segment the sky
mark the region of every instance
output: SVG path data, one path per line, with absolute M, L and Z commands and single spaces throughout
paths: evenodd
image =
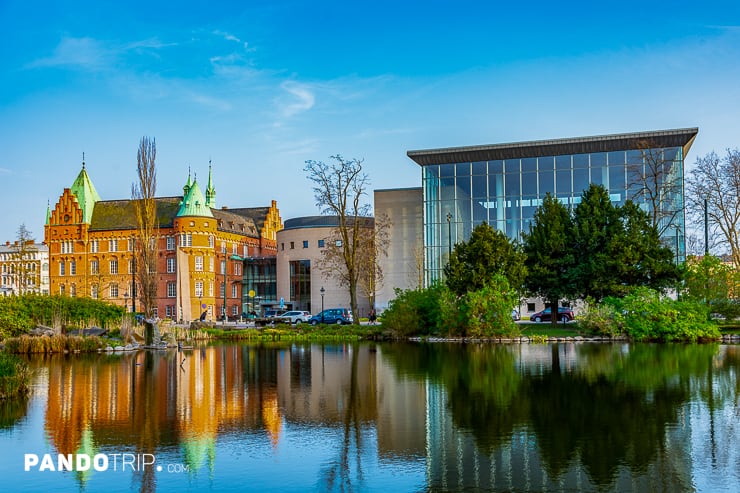
M 686 161 L 689 169 L 698 156 L 740 146 L 740 1 L 508 2 L 486 1 L 250 1 L 123 2 L 0 0 L 0 169 L 6 213 L 0 214 L 0 241 L 14 241 L 21 223 L 41 242 L 47 205 L 53 206 L 79 173 L 84 153 L 86 168 L 102 200 L 129 199 L 136 174 L 136 152 L 142 136 L 156 139 L 158 196 L 180 196 L 189 171 L 205 186 L 211 161 L 218 207 L 259 207 L 276 200 L 283 219 L 319 214 L 304 168 L 307 160 L 327 161 L 334 155 L 362 159 L 373 190 L 421 186 L 421 169 L 405 155 L 408 150 L 479 145 L 692 127 L 700 130 Z

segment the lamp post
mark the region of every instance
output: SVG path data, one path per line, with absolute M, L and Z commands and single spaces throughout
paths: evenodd
M 325 290 L 323 286 L 322 286 L 320 290 L 321 300 L 321 322 L 324 323 L 324 300 Z
M 447 218 L 448 226 L 448 263 L 449 261 L 450 256 L 451 258 L 451 249 L 452 251 L 451 244 L 451 222 L 452 216 L 450 212 L 448 212 L 446 218 Z

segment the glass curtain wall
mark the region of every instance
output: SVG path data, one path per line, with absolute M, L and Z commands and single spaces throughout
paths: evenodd
M 293 302 L 293 310 L 305 310 L 311 312 L 311 293 L 310 270 L 310 260 L 297 260 L 289 262 L 290 276 L 290 297 Z
M 277 286 L 276 265 L 276 257 L 268 257 L 264 258 L 249 258 L 245 259 L 243 274 L 243 279 L 242 302 L 243 310 L 249 312 L 254 311 L 258 314 L 262 315 L 261 308 L 264 304 L 273 305 L 276 301 Z M 249 297 L 250 291 L 254 291 L 255 297 Z
M 683 184 L 683 156 L 681 147 L 644 149 L 582 154 L 547 156 L 423 166 L 425 271 L 427 285 L 436 279 L 441 279 L 454 244 L 468 239 L 473 228 L 485 221 L 511 238 L 520 240 L 522 232 L 528 231 L 536 210 L 548 192 L 569 206 L 577 205 L 584 190 L 592 183 L 606 186 L 613 204 L 622 206 L 628 198 L 636 203 L 648 213 L 656 225 L 665 244 L 673 250 L 679 263 L 685 260 Z

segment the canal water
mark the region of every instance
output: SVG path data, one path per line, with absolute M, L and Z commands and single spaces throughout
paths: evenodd
M 0 490 L 113 492 L 144 491 L 351 491 L 412 492 L 439 491 L 557 491 L 734 492 L 740 490 L 740 383 L 740 345 L 667 345 L 582 343 L 497 345 L 444 343 L 274 344 L 211 344 L 194 350 L 38 357 L 29 360 L 34 369 L 33 391 L 27 400 L 0 403 Z

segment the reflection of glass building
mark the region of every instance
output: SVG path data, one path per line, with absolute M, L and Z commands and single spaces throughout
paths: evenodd
M 441 277 L 441 271 L 447 262 L 451 245 L 468 239 L 474 226 L 486 222 L 513 238 L 519 238 L 521 231 L 528 231 L 535 211 L 548 192 L 566 204 L 575 205 L 590 183 L 605 185 L 614 204 L 620 205 L 630 198 L 651 214 L 655 209 L 659 230 L 666 244 L 674 250 L 678 262 L 685 258 L 683 180 L 684 159 L 698 132 L 697 128 L 684 129 L 467 147 L 409 151 L 407 155 L 422 167 L 424 214 L 425 273 L 427 282 Z

